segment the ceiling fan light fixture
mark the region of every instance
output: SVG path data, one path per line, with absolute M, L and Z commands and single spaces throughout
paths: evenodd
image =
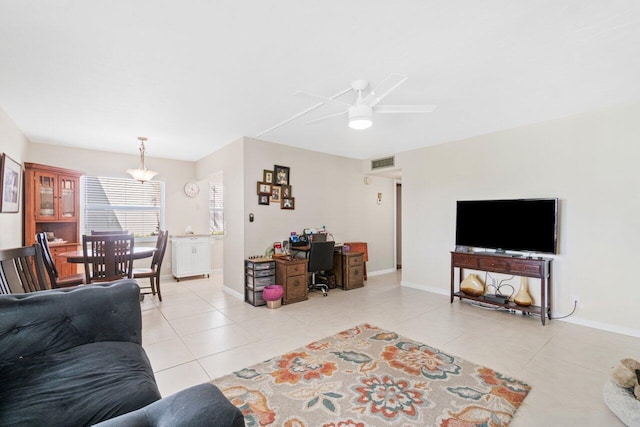
M 372 114 L 373 112 L 371 107 L 365 104 L 359 104 L 349 108 L 349 127 L 353 129 L 360 130 L 366 129 L 372 126 Z
M 133 178 L 142 183 L 150 181 L 158 173 L 151 170 L 146 169 L 144 159 L 145 149 L 144 142 L 148 139 L 145 137 L 137 137 L 140 142 L 140 167 L 137 169 L 128 169 L 127 171 Z

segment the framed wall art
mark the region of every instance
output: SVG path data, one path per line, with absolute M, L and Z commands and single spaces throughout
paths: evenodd
M 270 196 L 268 195 L 259 195 L 258 198 L 258 204 L 261 205 L 269 205 L 270 203 Z
M 282 198 L 281 205 L 281 209 L 288 209 L 292 210 L 295 209 L 295 198 Z
M 272 184 L 274 183 L 273 178 L 274 172 L 270 170 L 263 170 L 263 182 L 265 183 Z
M 280 185 L 289 185 L 290 179 L 290 168 L 285 166 L 274 165 L 275 184 Z
M 281 187 L 279 186 L 274 185 L 273 187 L 272 185 L 271 202 L 272 203 L 280 203 L 281 199 Z
M 0 168 L 0 212 L 7 213 L 17 213 L 19 209 L 20 193 L 22 173 L 22 165 L 3 153 L 1 160 L 2 164 Z
M 281 192 L 283 200 L 285 198 L 291 198 L 292 196 L 292 189 L 291 185 L 282 185 L 281 188 L 282 188 Z
M 270 196 L 272 192 L 272 185 L 268 183 L 262 182 L 257 182 L 257 194 L 259 195 L 263 195 Z

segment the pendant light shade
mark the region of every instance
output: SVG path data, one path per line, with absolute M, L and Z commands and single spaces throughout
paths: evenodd
M 140 149 L 139 147 L 140 155 L 140 167 L 137 169 L 128 169 L 127 172 L 135 179 L 143 183 L 151 180 L 158 173 L 156 172 L 145 168 L 145 161 L 144 157 L 145 153 L 145 149 L 144 142 L 148 139 L 145 137 L 137 137 L 140 142 Z

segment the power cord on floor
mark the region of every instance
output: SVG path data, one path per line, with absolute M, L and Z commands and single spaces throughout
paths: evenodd
M 573 309 L 569 314 L 559 317 L 554 316 L 551 318 L 555 320 L 558 319 L 563 319 L 572 316 L 575 312 L 577 308 L 578 300 L 574 301 L 574 305 Z

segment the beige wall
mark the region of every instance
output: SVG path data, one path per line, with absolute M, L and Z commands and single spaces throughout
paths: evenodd
M 369 242 L 369 271 L 393 269 L 393 181 L 385 178 L 374 178 L 369 186 L 364 185 L 361 161 L 304 150 L 250 138 L 244 138 L 235 141 L 197 163 L 197 175 L 201 182 L 208 181 L 212 175 L 222 173 L 225 198 L 225 223 L 226 231 L 223 241 L 223 265 L 225 286 L 239 294 L 243 294 L 244 278 L 243 259 L 252 255 L 262 255 L 274 242 L 287 239 L 291 231 L 302 232 L 302 228 L 326 226 L 338 241 L 356 240 Z M 264 169 L 272 170 L 274 164 L 289 166 L 295 204 L 295 210 L 283 210 L 273 205 L 265 206 L 257 204 L 256 183 L 262 180 Z M 378 205 L 376 201 L 377 192 L 383 192 L 383 204 Z M 249 213 L 254 213 L 255 221 L 249 222 Z
M 244 203 L 244 196 L 241 191 L 244 187 L 243 162 L 244 152 L 243 139 L 238 139 L 196 163 L 196 175 L 204 187 L 212 177 L 221 174 L 223 183 L 224 199 L 224 212 L 225 234 L 222 239 L 214 242 L 222 242 L 224 285 L 238 296 L 244 296 L 243 286 L 244 274 L 244 268 L 243 261 L 245 257 L 244 246 L 244 225 L 243 221 Z M 205 219 L 208 228 L 208 214 Z
M 29 143 L 27 139 L 17 127 L 6 113 L 0 107 L 0 152 L 5 153 L 14 160 L 22 164 L 24 162 Z M 19 213 L 0 213 L 0 228 L 2 231 L 0 234 L 0 248 L 10 248 L 22 246 L 23 242 L 23 211 L 24 207 L 22 201 L 20 201 Z
M 448 294 L 450 257 L 449 252 L 454 248 L 456 200 L 476 199 L 555 197 L 560 198 L 559 255 L 553 260 L 553 314 L 560 315 L 569 313 L 573 306 L 572 295 L 580 296 L 580 306 L 570 321 L 640 336 L 637 316 L 639 291 L 632 272 L 640 254 L 637 244 L 640 233 L 640 177 L 637 166 L 640 155 L 640 103 L 596 112 L 398 154 L 395 161 L 403 170 L 403 284 Z
M 368 243 L 369 260 L 366 269 L 371 272 L 396 268 L 393 261 L 394 215 L 394 181 L 387 178 L 372 177 L 370 186 L 363 183 L 362 161 L 292 147 L 254 139 L 245 138 L 245 209 L 244 214 L 246 255 L 263 254 L 276 242 L 286 240 L 292 231 L 301 232 L 305 228 L 326 226 L 337 242 L 364 241 Z M 283 210 L 278 206 L 258 205 L 256 186 L 258 181 L 263 181 L 263 169 L 272 170 L 275 164 L 290 167 L 290 181 L 295 202 L 295 210 Z M 383 193 L 383 204 L 377 205 L 377 192 Z M 250 213 L 254 213 L 255 221 L 251 224 L 248 219 Z

